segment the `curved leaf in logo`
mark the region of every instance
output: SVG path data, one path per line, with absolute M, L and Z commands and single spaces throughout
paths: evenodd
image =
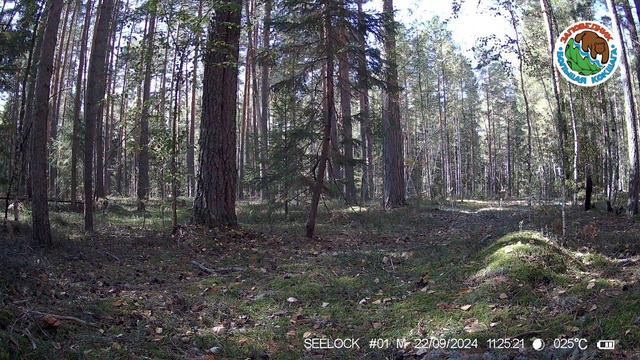
M 572 37 L 567 44 L 565 50 L 565 55 L 567 59 L 567 63 L 571 69 L 577 72 L 581 75 L 587 76 L 596 74 L 600 72 L 603 67 L 598 65 L 591 59 L 589 55 L 585 56 L 582 55 L 576 42 Z

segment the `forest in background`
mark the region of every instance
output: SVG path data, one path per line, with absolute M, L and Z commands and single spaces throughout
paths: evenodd
M 403 23 L 392 0 L 2 0 L 0 15 L 0 205 L 4 219 L 0 231 L 0 359 L 46 358 L 261 359 L 330 359 L 589 358 L 628 358 L 640 352 L 640 224 L 637 220 L 640 179 L 637 102 L 640 80 L 639 7 L 636 0 L 480 0 L 476 7 L 509 24 L 507 36 L 481 36 L 470 52 L 457 43 L 449 25 L 475 0 L 453 0 L 450 14 Z M 603 22 L 621 42 L 620 65 L 612 79 L 596 87 L 579 87 L 564 80 L 551 59 L 560 30 L 581 19 Z M 406 346 L 352 351 L 305 349 L 303 340 L 324 337 L 411 338 Z M 481 345 L 473 349 L 419 349 L 416 338 L 465 338 Z M 589 350 L 551 348 L 554 339 L 588 339 Z M 523 349 L 496 349 L 491 338 L 521 339 Z M 616 339 L 616 351 L 599 352 L 594 345 L 597 339 Z M 549 342 L 542 353 L 529 349 L 536 336 Z
M 84 205 L 86 230 L 92 229 L 92 211 L 98 200 L 111 196 L 136 197 L 142 210 L 147 199 L 196 198 L 194 222 L 233 225 L 235 198 L 268 202 L 275 211 L 286 211 L 289 204 L 311 201 L 311 220 L 322 194 L 351 206 L 381 199 L 387 207 L 403 206 L 406 197 L 437 199 L 527 199 L 528 203 L 563 199 L 575 204 L 585 199 L 587 184 L 610 211 L 637 213 L 637 122 L 635 97 L 639 73 L 635 1 L 619 2 L 614 20 L 601 1 L 495 1 L 489 8 L 495 15 L 508 19 L 513 31 L 505 40 L 495 36 L 480 38 L 471 60 L 462 54 L 447 28 L 447 20 L 437 17 L 407 26 L 394 23 L 391 2 L 376 10 L 360 1 L 280 2 L 226 2 L 223 11 L 205 2 L 156 1 L 74 2 L 4 1 L 1 16 L 3 25 L 2 92 L 2 147 L 0 180 L 8 207 L 12 201 L 31 200 L 34 214 L 45 215 L 46 200 L 68 202 L 73 207 Z M 599 87 L 581 88 L 564 81 L 553 67 L 549 55 L 559 30 L 575 21 L 596 18 L 623 34 L 625 57 L 619 76 Z M 216 208 L 210 216 L 198 216 L 198 191 Z M 217 64 L 228 64 L 233 76 Z M 454 2 L 453 17 L 461 5 Z M 226 23 L 233 31 L 218 27 Z

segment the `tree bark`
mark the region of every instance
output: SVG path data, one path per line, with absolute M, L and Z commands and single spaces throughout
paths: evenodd
M 41 245 L 51 245 L 51 233 L 49 219 L 47 197 L 47 167 L 48 163 L 47 144 L 47 123 L 49 108 L 49 100 L 56 41 L 63 3 L 63 0 L 52 0 L 48 2 L 49 9 L 47 17 L 37 69 L 33 114 L 32 118 L 33 122 L 31 134 L 32 141 L 30 163 L 32 190 L 32 238 L 35 243 Z
M 406 205 L 405 192 L 404 167 L 402 130 L 400 120 L 399 95 L 396 44 L 396 28 L 393 13 L 393 0 L 384 0 L 383 9 L 385 19 L 384 30 L 385 28 L 384 45 L 385 52 L 387 59 L 386 78 L 387 88 L 384 95 L 383 117 L 384 139 L 383 153 L 384 161 L 384 207 L 398 207 Z
M 237 175 L 236 170 L 236 112 L 240 26 L 242 4 L 240 0 L 221 1 L 209 26 L 209 38 L 207 43 L 204 66 L 205 72 L 203 84 L 202 115 L 200 135 L 200 165 L 198 173 L 198 192 L 194 202 L 193 219 L 195 223 L 210 226 L 237 226 L 235 208 Z
M 100 115 L 101 104 L 104 100 L 107 70 L 107 50 L 109 39 L 109 26 L 113 9 L 113 4 L 112 0 L 102 0 L 95 27 L 92 50 L 90 55 L 85 104 L 85 115 L 84 174 L 84 226 L 86 231 L 93 231 L 93 175 L 94 169 L 93 165 L 94 149 L 94 145 L 96 137 L 96 127 L 97 119 Z

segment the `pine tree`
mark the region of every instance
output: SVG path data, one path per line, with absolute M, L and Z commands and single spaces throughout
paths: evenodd
M 384 207 L 396 207 L 405 206 L 405 193 L 403 139 L 400 118 L 398 75 L 396 45 L 396 26 L 394 20 L 393 0 L 384 0 L 383 11 L 386 18 L 384 44 L 387 64 L 386 75 L 386 87 L 384 97 L 383 117 L 384 139 L 383 155 L 384 159 Z
M 49 99 L 56 41 L 63 4 L 63 0 L 50 0 L 47 4 L 48 9 L 42 42 L 41 51 L 38 56 L 37 71 L 35 90 L 33 114 L 33 123 L 31 131 L 32 140 L 30 162 L 31 179 L 33 192 L 32 203 L 32 237 L 34 242 L 40 245 L 49 245 L 51 241 L 51 234 L 48 209 L 47 178 L 47 166 L 48 162 L 47 145 L 47 120 L 50 109 L 49 104 Z
M 202 109 L 202 116 L 200 128 L 200 163 L 196 198 L 194 202 L 193 219 L 194 223 L 210 226 L 236 226 L 237 222 L 235 210 L 236 190 L 236 108 L 241 10 L 242 4 L 240 0 L 223 1 L 217 5 L 215 14 L 209 26 L 209 32 L 204 61 L 204 71 Z
M 101 106 L 105 98 L 107 65 L 107 49 L 109 41 L 109 26 L 113 11 L 113 4 L 112 0 L 102 0 L 99 10 L 95 28 L 92 49 L 89 60 L 89 65 L 87 83 L 87 88 L 85 96 L 85 122 L 84 155 L 84 226 L 86 231 L 93 231 L 94 224 L 93 211 L 94 204 L 93 181 L 93 176 L 94 168 L 93 164 L 94 150 L 96 135 L 97 118 L 101 115 Z

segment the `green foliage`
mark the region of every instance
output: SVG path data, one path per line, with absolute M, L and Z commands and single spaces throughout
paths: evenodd
M 592 62 L 591 59 L 582 56 L 573 38 L 568 41 L 565 50 L 565 54 L 569 67 L 580 74 L 586 76 L 594 75 L 600 72 L 602 68 Z

